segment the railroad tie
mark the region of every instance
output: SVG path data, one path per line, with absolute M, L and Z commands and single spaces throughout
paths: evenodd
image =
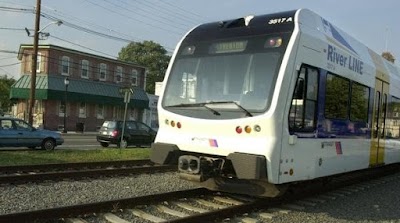
M 161 218 L 147 213 L 141 210 L 137 209 L 128 209 L 132 214 L 138 217 L 140 217 L 149 221 L 157 223 L 164 222 L 166 222 L 166 219 Z
M 268 210 L 268 211 L 281 213 L 282 214 L 287 214 L 291 212 L 290 210 L 281 208 L 271 208 L 269 209 Z
M 259 213 L 259 217 L 265 219 L 269 220 L 273 218 L 275 215 L 273 213 L 263 212 L 261 213 Z
M 202 205 L 216 209 L 223 209 L 228 207 L 228 206 L 212 203 L 212 202 L 204 200 L 205 199 L 194 199 L 196 202 Z
M 183 218 L 184 217 L 186 217 L 190 215 L 182 212 L 171 209 L 163 205 L 157 205 L 156 208 L 162 212 L 166 213 L 170 215 Z
M 174 204 L 184 209 L 195 212 L 200 213 L 205 213 L 210 211 L 201 208 L 195 207 L 191 205 L 185 203 L 179 202 L 175 202 Z
M 107 213 L 102 216 L 108 221 L 112 223 L 129 223 L 129 221 L 127 221 L 121 218 L 114 214 L 110 213 Z
M 216 196 L 215 195 L 214 200 L 219 201 L 219 202 L 228 204 L 233 205 L 240 205 L 244 203 L 242 202 L 231 198 L 219 197 L 221 196 Z
M 64 222 L 69 223 L 89 223 L 83 219 L 79 218 L 68 218 L 64 220 L 66 221 Z
M 240 221 L 243 223 L 259 223 L 259 220 L 253 218 L 247 217 L 243 217 L 245 218 L 241 218 Z

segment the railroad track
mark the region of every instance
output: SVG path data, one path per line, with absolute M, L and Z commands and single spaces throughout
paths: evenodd
M 57 164 L 35 165 L 13 166 L 0 166 L 0 184 L 11 184 L 31 182 L 38 182 L 48 180 L 71 179 L 87 177 L 96 177 L 107 176 L 124 175 L 171 171 L 176 170 L 176 166 L 156 165 L 146 158 L 142 160 L 114 161 L 102 162 L 75 163 Z
M 399 168 L 383 168 L 368 174 L 364 171 L 356 173 L 352 176 L 345 175 L 337 177 L 331 184 L 300 191 L 296 193 L 288 194 L 279 198 L 264 199 L 213 192 L 201 188 L 192 190 L 180 191 L 103 202 L 34 211 L 0 215 L 0 222 L 34 222 L 34 218 L 39 222 L 67 222 L 74 223 L 97 222 L 125 223 L 130 222 L 229 222 L 235 223 L 240 222 L 260 222 L 267 221 L 277 215 L 286 214 L 293 210 L 299 210 L 303 211 L 310 207 L 322 204 L 326 202 L 356 193 L 378 185 L 400 179 Z

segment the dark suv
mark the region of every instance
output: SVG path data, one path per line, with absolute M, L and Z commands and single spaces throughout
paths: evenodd
M 123 121 L 117 120 L 112 120 L 108 121 L 104 121 L 104 122 L 97 136 L 97 140 L 103 147 L 107 147 L 111 144 L 115 144 L 119 147 L 123 147 L 124 148 L 129 145 L 133 145 L 139 147 L 143 145 L 150 145 L 154 140 L 157 132 L 145 124 L 141 122 L 135 121 L 126 121 L 123 140 L 121 145 L 121 140 Z

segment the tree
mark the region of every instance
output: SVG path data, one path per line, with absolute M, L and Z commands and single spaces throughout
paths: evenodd
M 130 43 L 125 47 L 123 47 L 119 53 L 118 59 L 124 61 L 136 63 L 143 66 L 147 67 L 148 71 L 147 76 L 147 86 L 145 86 L 147 92 L 154 94 L 155 88 L 155 83 L 163 80 L 165 72 L 167 68 L 170 58 L 163 46 L 159 44 L 152 41 L 143 41 L 142 43 L 138 42 L 134 42 Z
M 389 61 L 393 63 L 395 62 L 395 57 L 389 52 L 383 52 L 382 55 L 382 57 Z
M 16 80 L 12 78 L 8 78 L 5 74 L 5 76 L 0 76 L 0 114 L 4 112 L 10 111 L 13 104 L 13 103 L 9 98 L 11 86 L 16 82 Z

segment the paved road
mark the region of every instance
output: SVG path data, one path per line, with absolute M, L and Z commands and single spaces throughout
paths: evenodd
M 66 134 L 62 133 L 62 137 L 64 138 L 64 142 L 62 146 L 57 146 L 56 149 L 69 149 L 67 150 L 79 149 L 84 150 L 97 149 L 104 148 L 97 142 L 96 137 L 97 132 L 81 133 L 76 133 L 72 132 Z M 9 150 L 27 150 L 27 148 L 25 147 L 0 147 L 0 151 Z M 111 145 L 107 148 L 119 148 L 115 145 Z
M 77 134 L 71 133 L 69 134 L 62 134 L 62 136 L 65 140 L 63 145 L 57 147 L 57 149 L 70 149 L 74 148 L 79 149 L 92 149 L 99 148 L 101 147 L 97 141 L 96 138 L 96 133 L 86 133 L 82 134 L 76 133 Z
M 64 134 L 63 132 L 62 137 L 63 137 L 65 141 L 64 141 L 63 145 L 55 147 L 57 148 L 55 149 L 85 149 L 83 150 L 90 149 L 97 149 L 102 148 L 96 139 L 96 133 L 94 132 L 92 133 L 86 133 L 82 134 L 78 133 L 70 133 Z M 1 146 L 0 151 L 9 150 L 27 150 L 27 148 L 25 147 L 2 147 Z M 115 146 L 110 146 L 110 148 L 118 148 Z

